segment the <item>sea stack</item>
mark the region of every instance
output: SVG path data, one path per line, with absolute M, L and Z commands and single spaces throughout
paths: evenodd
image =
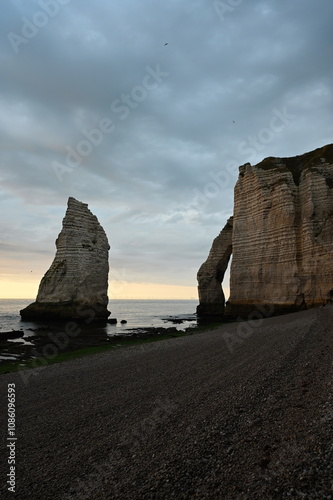
M 232 238 L 232 260 L 230 272 L 230 297 L 224 312 L 224 318 L 247 318 L 252 311 L 269 305 L 271 314 L 285 313 L 318 306 L 333 302 L 333 145 L 331 144 L 311 152 L 291 158 L 267 158 L 253 167 L 248 163 L 239 168 L 239 177 L 235 187 Z M 201 315 L 201 304 L 197 310 Z
M 88 323 L 106 321 L 110 313 L 107 309 L 108 299 L 107 291 L 108 287 L 108 274 L 109 268 L 108 259 L 109 243 L 105 232 L 98 220 L 88 209 L 88 205 L 70 197 L 68 201 L 68 207 L 63 222 L 63 227 L 56 241 L 56 254 L 51 266 L 42 279 L 40 284 L 36 301 L 20 311 L 22 319 L 31 320 L 56 320 L 65 321 L 69 320 L 84 321 Z

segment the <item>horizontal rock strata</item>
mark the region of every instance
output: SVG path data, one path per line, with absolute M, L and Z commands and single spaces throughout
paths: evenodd
M 312 152 L 292 158 L 268 158 L 252 168 L 249 164 L 240 168 L 239 178 L 235 187 L 234 205 L 233 252 L 230 283 L 230 300 L 225 314 L 245 316 L 258 305 L 271 304 L 272 312 L 276 314 L 324 304 L 332 299 L 333 289 L 333 145 L 329 145 Z
M 226 307 L 224 317 L 228 319 L 240 316 L 245 318 L 255 309 L 265 307 L 269 314 L 278 314 L 326 304 L 333 301 L 333 144 L 299 156 L 288 158 L 267 158 L 255 166 L 245 164 L 239 168 L 239 177 L 235 187 L 232 238 L 232 261 L 230 273 L 230 297 Z M 210 304 L 214 308 L 216 292 L 209 298 L 208 291 L 199 293 L 200 304 L 208 298 L 207 312 Z M 214 249 L 216 253 L 222 251 L 222 247 Z
M 56 241 L 56 255 L 51 266 L 42 279 L 40 284 L 36 301 L 20 312 L 22 319 L 45 319 L 62 320 L 73 319 L 88 322 L 106 320 L 110 313 L 107 309 L 108 299 L 107 293 L 108 285 L 108 273 L 109 269 L 108 258 L 109 244 L 105 233 L 96 216 L 91 213 L 87 205 L 78 201 L 73 198 L 69 198 L 67 211 L 63 221 L 63 227 Z

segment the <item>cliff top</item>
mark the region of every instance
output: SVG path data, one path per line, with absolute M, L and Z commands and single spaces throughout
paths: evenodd
M 267 157 L 255 166 L 264 170 L 279 169 L 287 168 L 292 173 L 295 184 L 299 185 L 301 175 L 302 171 L 316 164 L 323 157 L 328 163 L 333 164 L 333 144 L 329 144 L 313 151 L 300 155 L 292 157 Z

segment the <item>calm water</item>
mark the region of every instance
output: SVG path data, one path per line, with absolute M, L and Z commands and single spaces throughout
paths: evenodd
M 110 318 L 117 318 L 118 323 L 114 325 L 108 324 L 102 327 L 90 325 L 83 326 L 81 334 L 71 340 L 70 348 L 75 349 L 86 346 L 99 345 L 107 342 L 109 338 L 119 335 L 130 334 L 133 329 L 149 327 L 169 327 L 174 326 L 178 329 L 184 329 L 197 323 L 195 313 L 197 304 L 197 300 L 111 300 L 108 307 L 111 312 Z M 24 300 L 20 299 L 0 299 L 0 361 L 13 360 L 25 353 L 30 359 L 32 350 L 40 351 L 51 342 L 55 335 L 60 335 L 63 327 L 55 324 L 45 322 L 41 323 L 36 323 L 28 321 L 21 321 L 19 311 L 31 303 L 31 299 Z M 23 337 L 1 342 L 1 332 L 9 332 L 13 330 L 19 330 L 23 331 Z M 170 319 L 183 319 L 182 324 L 174 324 Z M 120 320 L 126 320 L 127 324 L 121 325 Z

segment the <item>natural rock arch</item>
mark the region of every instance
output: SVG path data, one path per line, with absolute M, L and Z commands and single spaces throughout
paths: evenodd
M 207 260 L 203 263 L 198 272 L 197 277 L 198 281 L 199 305 L 197 309 L 198 316 L 223 316 L 225 305 L 225 299 L 222 287 L 223 280 L 232 252 L 232 239 L 233 217 L 230 217 L 221 232 L 214 240 Z

